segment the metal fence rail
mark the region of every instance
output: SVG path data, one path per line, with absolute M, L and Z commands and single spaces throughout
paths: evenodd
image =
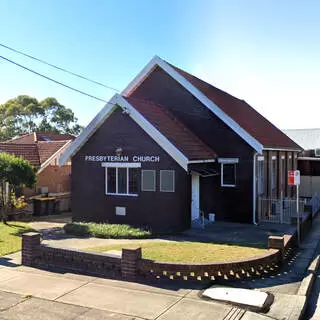
M 281 199 L 261 198 L 259 200 L 258 212 L 259 216 L 259 221 L 264 222 L 282 223 L 291 224 L 291 218 L 297 215 L 297 207 L 296 209 L 297 204 L 296 199 L 288 198 Z M 299 200 L 299 212 L 304 212 L 304 206 L 305 202 L 303 200 Z

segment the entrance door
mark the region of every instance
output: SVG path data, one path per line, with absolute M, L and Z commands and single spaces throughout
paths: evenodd
M 191 189 L 192 187 L 191 198 L 191 221 L 198 219 L 200 216 L 200 179 L 198 174 L 192 173 L 192 184 Z

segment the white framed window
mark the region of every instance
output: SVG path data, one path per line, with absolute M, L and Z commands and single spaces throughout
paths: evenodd
M 217 162 L 221 164 L 221 186 L 224 187 L 236 187 L 236 167 L 240 159 L 236 158 L 219 158 Z
M 163 192 L 175 192 L 175 171 L 173 170 L 160 170 L 160 191 Z
M 141 173 L 141 191 L 156 191 L 156 171 L 154 170 L 142 170 Z
M 105 189 L 107 195 L 133 196 L 138 196 L 138 189 L 137 185 L 138 177 L 138 169 L 142 165 L 139 163 L 102 163 L 102 165 L 105 169 L 106 176 Z

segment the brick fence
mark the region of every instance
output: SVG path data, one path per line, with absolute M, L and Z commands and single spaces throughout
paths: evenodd
M 61 268 L 75 272 L 100 276 L 116 279 L 122 279 L 130 281 L 158 279 L 185 280 L 196 280 L 200 281 L 211 280 L 223 280 L 259 277 L 274 273 L 281 264 L 294 245 L 294 236 L 278 237 L 269 237 L 268 249 L 264 255 L 244 260 L 214 263 L 175 263 L 159 262 L 142 258 L 141 248 L 123 248 L 121 257 L 112 254 L 94 253 L 78 250 L 61 248 L 40 244 L 40 233 L 30 232 L 22 235 L 22 264 L 29 266 L 51 268 Z
M 195 280 L 199 281 L 212 280 L 219 280 L 242 279 L 267 276 L 275 273 L 284 261 L 290 257 L 297 243 L 297 234 L 280 236 L 268 236 L 268 249 L 264 255 L 244 260 L 214 263 L 180 263 L 160 262 L 142 258 L 142 252 L 140 247 L 134 248 L 123 248 L 121 256 L 100 253 L 93 253 L 79 250 L 60 248 L 41 244 L 40 233 L 29 232 L 22 235 L 22 264 L 27 266 L 63 268 L 70 271 L 116 279 L 121 279 L 130 281 L 159 279 L 182 280 Z M 312 214 L 306 214 L 301 220 L 301 234 L 302 238 L 307 235 L 312 225 Z

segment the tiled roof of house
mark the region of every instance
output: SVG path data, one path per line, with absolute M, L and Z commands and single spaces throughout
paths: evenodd
M 38 151 L 40 162 L 41 165 L 43 163 L 53 155 L 66 144 L 69 140 L 66 141 L 49 141 L 51 142 L 44 141 L 40 141 L 37 143 L 38 147 Z
M 40 161 L 37 144 L 33 143 L 34 144 L 22 144 L 4 143 L 0 143 L 0 153 L 4 152 L 10 154 L 14 155 L 17 157 L 22 157 L 28 161 L 33 165 L 35 166 L 39 166 L 40 165 Z
M 51 142 L 44 141 L 40 141 L 36 143 L 29 143 L 31 144 L 23 143 L 8 143 L 4 142 L 0 143 L 0 153 L 3 152 L 7 153 L 12 154 L 18 157 L 22 157 L 33 165 L 38 167 L 40 166 L 71 140 L 66 140 L 64 141 L 49 141 Z
M 143 116 L 157 129 L 179 150 L 190 160 L 196 160 L 213 159 L 217 157 L 216 153 L 180 122 L 167 110 L 160 106 L 150 101 L 143 100 L 127 97 L 126 100 Z
M 262 147 L 293 149 L 303 149 L 279 129 L 243 100 L 241 100 L 219 89 L 192 75 L 172 65 L 171 65 L 174 69 L 205 95 L 208 98 L 232 119 L 242 127 L 247 132 L 264 146 Z
M 4 142 L 8 143 L 12 143 L 27 144 L 34 143 L 38 141 L 57 141 L 74 140 L 75 138 L 76 137 L 70 134 L 47 133 L 36 132 L 32 132 L 34 133 L 22 134 L 20 135 Z

